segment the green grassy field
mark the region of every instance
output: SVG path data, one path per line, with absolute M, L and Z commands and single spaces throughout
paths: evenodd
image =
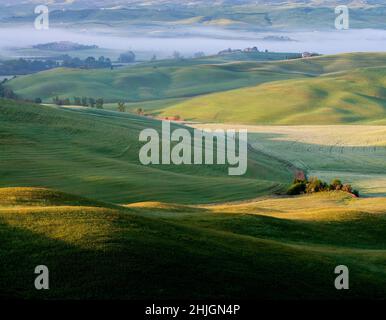
M 279 192 L 290 182 L 292 173 L 275 160 L 263 154 L 249 152 L 248 175 L 240 177 L 228 177 L 228 166 L 219 165 L 213 166 L 143 166 L 138 159 L 139 149 L 145 144 L 138 141 L 139 132 L 146 128 L 160 129 L 161 122 L 128 114 L 86 108 L 64 109 L 0 100 L 0 186 L 27 186 L 48 187 L 101 200 L 122 203 L 144 200 L 152 200 L 183 203 L 205 203 L 209 202 L 252 198 L 262 194 Z
M 264 124 L 288 124 L 292 125 L 317 124 L 375 123 L 381 123 L 386 115 L 386 63 L 382 62 L 378 67 L 362 68 L 341 72 L 334 72 L 310 79 L 287 80 L 271 82 L 251 87 L 206 95 L 179 102 L 161 110 L 161 114 L 165 116 L 179 115 L 185 119 L 195 121 L 205 121 L 225 123 Z
M 43 189 L 21 188 L 0 188 L 0 234 L 2 245 L 0 252 L 1 297 L 52 299 L 80 298 L 121 299 L 187 298 L 216 299 L 222 298 L 307 299 L 384 298 L 386 285 L 384 265 L 386 261 L 385 214 L 385 199 L 353 199 L 344 194 L 335 193 L 289 199 L 270 199 L 235 205 L 229 204 L 209 207 L 172 205 L 157 203 L 139 203 L 124 207 L 113 206 Z M 34 267 L 43 263 L 50 269 L 50 291 L 38 291 L 33 288 Z M 342 263 L 350 267 L 350 291 L 337 291 L 334 286 L 334 268 Z

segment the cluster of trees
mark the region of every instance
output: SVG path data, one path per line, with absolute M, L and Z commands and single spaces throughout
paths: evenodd
M 141 108 L 136 108 L 135 111 L 136 114 L 141 115 L 145 115 L 145 113 L 143 109 Z
M 118 105 L 117 110 L 120 112 L 126 112 L 127 108 L 124 102 L 118 102 Z M 136 108 L 133 112 L 138 115 L 145 116 L 146 114 L 145 115 L 145 110 L 143 110 L 143 109 L 139 107 L 140 108 Z
M 34 45 L 33 48 L 39 49 L 42 50 L 59 51 L 63 52 L 64 51 L 70 51 L 83 50 L 96 49 L 99 47 L 95 45 L 85 45 L 68 41 L 60 41 L 58 42 L 53 42 L 41 44 Z
M 20 75 L 33 73 L 54 68 L 58 67 L 60 65 L 59 62 L 52 60 L 29 60 L 21 58 L 20 59 L 10 60 L 3 61 L 0 65 L 0 75 Z
M 64 55 L 59 58 L 63 61 L 62 62 L 61 66 L 65 67 L 78 68 L 94 69 L 101 68 L 112 68 L 112 63 L 110 59 L 103 56 L 101 56 L 97 59 L 91 56 L 83 60 L 81 59 L 76 57 L 74 58 L 68 55 Z
M 316 177 L 312 177 L 309 179 L 300 180 L 296 178 L 293 183 L 289 188 L 287 192 L 288 195 L 293 195 L 308 194 L 320 192 L 331 191 L 343 191 L 354 195 L 359 197 L 359 192 L 353 189 L 351 185 L 347 184 L 343 184 L 340 179 L 335 179 L 329 184 L 321 180 Z
M 173 55 L 173 59 L 175 60 L 179 60 L 184 58 L 183 57 L 179 51 L 174 51 L 172 57 Z
M 201 52 L 198 52 L 194 53 L 193 57 L 196 58 L 200 58 L 205 57 L 205 53 L 200 51 Z
M 183 60 L 184 58 L 184 56 L 178 51 L 174 51 L 172 55 L 172 58 L 175 60 Z M 200 51 L 193 53 L 193 58 L 201 58 L 206 56 L 204 52 Z
M 13 92 L 13 90 L 3 85 L 6 81 L 7 80 L 3 80 L 0 84 L 0 96 L 1 98 L 12 99 L 17 99 L 17 95 Z
M 97 99 L 90 97 L 74 97 L 73 100 L 73 105 L 82 106 L 100 109 L 103 109 L 104 102 L 103 98 L 99 98 Z M 69 98 L 64 98 L 54 97 L 53 100 L 54 104 L 59 105 L 71 105 L 71 99 Z M 35 101 L 35 103 L 38 99 L 42 100 L 38 97 Z
M 126 112 L 126 106 L 124 102 L 118 102 L 118 106 L 117 110 L 120 112 Z
M 130 51 L 128 52 L 127 52 L 120 54 L 119 59 L 118 57 L 118 62 L 123 63 L 131 63 L 135 62 L 136 58 L 134 52 Z

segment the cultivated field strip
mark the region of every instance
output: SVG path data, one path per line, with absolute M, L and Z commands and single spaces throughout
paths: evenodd
M 304 171 L 310 176 L 314 175 L 328 181 L 338 178 L 345 182 L 350 183 L 364 195 L 371 196 L 386 196 L 386 126 L 348 125 L 304 126 L 257 126 L 213 124 L 193 124 L 192 126 L 199 128 L 226 129 L 247 129 L 249 142 L 253 148 L 273 157 L 281 159 Z
M 250 152 L 249 169 L 246 177 L 228 177 L 226 166 L 143 166 L 139 161 L 138 156 L 141 145 L 138 140 L 139 132 L 146 128 L 160 129 L 161 125 L 159 121 L 133 115 L 107 111 L 91 110 L 87 108 L 61 108 L 24 104 L 15 102 L 1 101 L 0 108 L 0 185 L 5 186 L 24 186 L 47 187 L 106 201 L 124 203 L 142 200 L 157 200 L 187 203 L 208 203 L 214 201 L 239 200 L 277 192 L 284 189 L 291 179 L 291 172 L 266 155 Z

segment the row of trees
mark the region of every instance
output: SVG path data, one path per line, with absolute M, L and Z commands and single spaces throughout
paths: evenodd
M 0 62 L 0 75 L 21 75 L 34 73 L 59 67 L 79 68 L 88 69 L 108 68 L 113 69 L 113 64 L 110 58 L 102 56 L 98 58 L 91 56 L 84 59 L 81 59 L 77 57 L 72 57 L 67 54 L 56 57 L 45 59 L 24 59 L 24 58 L 9 60 Z M 122 53 L 117 60 L 121 63 L 132 63 L 136 61 L 136 55 L 131 51 Z M 173 59 L 177 60 L 184 59 L 180 52 L 176 51 L 173 54 Z M 193 55 L 196 59 L 206 55 L 202 52 L 198 52 Z M 154 54 L 150 61 L 155 61 L 158 59 Z
M 54 99 L 53 97 L 53 103 L 59 106 L 64 105 L 71 105 L 82 106 L 100 109 L 103 109 L 104 102 L 104 98 L 93 99 L 95 98 L 85 97 L 74 97 L 72 102 L 70 98 L 59 98 L 57 95 Z M 118 102 L 117 110 L 120 112 L 125 112 L 127 111 L 127 107 L 125 103 L 123 102 Z M 145 115 L 145 111 L 141 108 L 137 108 L 133 112 L 139 115 Z M 34 103 L 42 103 L 42 100 L 40 98 L 36 98 Z
M 112 68 L 112 63 L 110 59 L 102 56 L 98 58 L 95 58 L 91 56 L 83 60 L 76 57 L 74 58 L 68 55 L 63 55 L 56 58 L 42 60 L 40 59 L 36 59 L 32 60 L 20 58 L 20 59 L 7 60 L 0 63 L 0 75 L 21 75 L 34 73 L 59 67 L 83 68 L 87 69 L 108 68 Z
M 71 105 L 71 104 L 79 106 L 90 107 L 92 108 L 103 109 L 104 102 L 103 98 L 99 98 L 97 99 L 90 97 L 74 97 L 73 99 L 73 103 L 71 103 L 71 99 L 69 98 L 64 98 L 54 97 L 53 100 L 54 104 L 59 105 Z
M 141 116 L 147 116 L 149 115 L 145 113 L 145 110 L 140 107 L 137 108 L 133 110 L 130 110 L 130 112 L 134 113 Z M 127 111 L 127 107 L 124 102 L 118 102 L 117 111 L 121 112 L 125 112 Z
M 126 112 L 127 108 L 124 102 L 118 102 L 118 105 L 117 110 L 120 112 Z M 144 110 L 141 108 L 136 108 L 134 112 L 139 115 L 145 115 Z
M 61 66 L 65 67 L 78 68 L 94 69 L 101 68 L 110 68 L 112 67 L 112 63 L 110 59 L 103 56 L 98 57 L 100 58 L 95 58 L 91 56 L 83 60 L 77 57 L 73 58 L 68 55 L 64 55 L 59 59 L 63 61 L 62 62 Z
M 293 183 L 290 187 L 287 192 L 288 195 L 293 195 L 308 194 L 320 192 L 333 191 L 343 191 L 354 195 L 359 197 L 359 193 L 356 189 L 355 191 L 350 184 L 343 184 L 340 179 L 335 179 L 329 184 L 323 181 L 316 177 L 312 177 L 309 179 L 305 178 L 304 180 L 295 179 Z
M 60 65 L 57 61 L 51 60 L 29 60 L 21 58 L 20 59 L 8 60 L 0 63 L 0 75 L 12 75 L 29 74 L 58 67 Z
M 8 60 L 0 62 L 0 75 L 21 75 L 34 73 L 59 67 L 82 68 L 86 69 L 113 68 L 113 65 L 111 59 L 103 56 L 96 58 L 92 56 L 82 59 L 66 54 L 48 59 L 26 59 L 22 58 L 18 59 Z M 129 51 L 130 52 L 122 53 L 117 60 L 120 62 L 130 63 L 135 62 L 136 57 L 133 52 Z
M 172 55 L 173 59 L 175 60 L 179 60 L 184 59 L 184 56 L 178 51 L 174 51 Z M 205 57 L 205 53 L 200 51 L 198 52 L 197 52 L 193 54 L 193 58 L 200 58 Z
M 126 112 L 127 108 L 124 102 L 118 102 L 117 110 L 120 112 Z M 137 108 L 134 110 L 134 114 L 135 113 L 139 115 L 143 115 L 141 116 L 145 115 L 145 113 L 143 109 L 141 108 Z

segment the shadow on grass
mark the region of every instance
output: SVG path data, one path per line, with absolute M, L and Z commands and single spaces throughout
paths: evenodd
M 38 234 L 19 227 L 10 226 L 4 220 L 0 220 L 1 247 L 0 252 L 0 290 L 2 298 L 75 299 L 182 299 L 231 298 L 250 299 L 254 298 L 275 299 L 292 299 L 374 297 L 384 297 L 385 290 L 384 281 L 366 273 L 366 269 L 358 264 L 352 266 L 353 273 L 352 282 L 358 286 L 346 293 L 338 292 L 333 287 L 334 267 L 343 261 L 352 261 L 348 258 L 318 253 L 311 250 L 296 249 L 281 243 L 222 231 L 134 216 L 124 213 L 114 220 L 114 230 L 104 241 L 105 246 L 103 250 L 83 249 L 61 240 L 54 240 L 42 234 Z M 38 291 L 34 289 L 34 267 L 41 264 L 47 265 L 50 271 L 50 291 Z

